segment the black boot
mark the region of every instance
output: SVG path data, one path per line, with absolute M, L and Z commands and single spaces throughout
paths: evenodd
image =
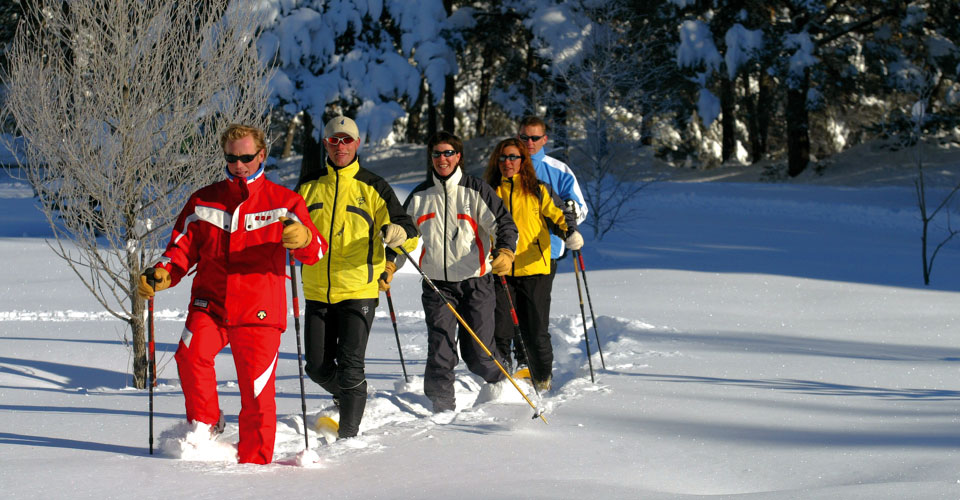
M 343 391 L 340 395 L 339 400 L 340 418 L 338 435 L 339 439 L 354 437 L 358 434 L 366 402 L 366 382 L 364 382 L 355 390 Z

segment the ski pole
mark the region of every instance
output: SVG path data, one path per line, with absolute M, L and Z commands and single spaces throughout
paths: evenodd
M 153 427 L 154 405 L 154 387 L 156 383 L 155 342 L 154 317 L 154 298 L 152 295 L 148 300 L 148 344 L 149 398 L 149 453 L 153 455 L 154 436 Z M 149 268 L 146 272 L 147 282 L 156 293 L 156 280 L 154 268 Z
M 307 428 L 303 362 L 303 357 L 301 345 L 300 326 L 299 304 L 297 288 L 296 270 L 294 258 L 292 249 L 288 252 L 289 260 L 289 268 L 291 283 L 291 288 L 294 316 L 295 331 L 297 348 L 301 406 L 302 413 L 305 445 L 305 450 L 309 450 L 309 440 Z M 294 220 L 284 220 L 284 227 L 293 224 Z
M 504 275 L 500 275 L 500 282 L 506 294 L 508 301 L 513 322 L 515 336 L 527 361 L 528 370 L 530 371 L 531 378 L 534 383 L 532 384 L 538 397 L 541 395 L 535 381 L 533 365 L 521 333 L 519 325 L 518 318 L 510 291 Z
M 440 291 L 429 277 L 425 274 L 417 263 L 409 254 L 406 249 L 400 246 L 399 249 L 410 262 L 417 270 L 430 287 L 443 301 L 464 328 L 480 346 L 485 353 L 493 360 L 496 365 L 512 384 L 525 400 L 535 411 L 533 418 L 539 417 L 544 423 L 548 423 L 543 414 L 543 410 L 539 409 L 527 396 L 520 388 L 516 382 L 489 350 L 446 298 Z
M 597 323 L 592 305 L 592 301 L 587 280 L 587 272 L 586 274 L 582 255 L 582 251 L 577 250 L 576 253 L 583 279 L 584 289 L 585 289 L 594 329 L 596 341 L 597 341 L 597 349 L 601 360 L 602 368 L 605 369 L 605 363 L 601 347 L 601 343 L 598 332 Z
M 586 349 L 591 378 L 591 382 L 595 383 L 594 371 L 593 370 L 588 331 L 586 326 L 585 315 L 583 300 L 583 295 L 580 280 L 580 271 L 576 260 L 574 260 L 574 264 L 578 294 L 583 325 L 584 337 L 586 345 Z M 579 251 L 574 251 L 575 257 L 579 255 Z
M 406 370 L 398 331 L 398 327 L 390 290 L 389 289 L 385 291 L 387 299 L 388 307 L 397 343 L 399 356 L 404 376 L 405 382 L 409 383 L 409 379 Z

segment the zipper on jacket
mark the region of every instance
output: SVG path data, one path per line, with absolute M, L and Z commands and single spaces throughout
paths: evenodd
M 331 213 L 331 217 L 330 232 L 328 240 L 330 254 L 328 259 L 327 272 L 327 304 L 332 303 L 331 297 L 332 283 L 331 272 L 333 253 L 334 255 L 333 246 L 333 240 L 335 228 L 334 224 L 337 206 L 337 202 L 339 191 L 339 183 L 340 173 L 338 169 L 331 167 L 336 175 L 334 197 Z
M 549 267 L 549 263 L 546 261 L 544 251 L 540 243 L 539 237 L 536 242 L 536 244 L 539 250 L 539 252 L 541 256 L 541 261 Z
M 507 179 L 510 183 L 509 202 L 511 215 L 515 214 L 514 213 L 514 206 L 513 193 L 515 185 L 511 179 Z M 516 259 L 511 264 L 511 276 L 515 276 L 516 264 Z M 519 224 L 518 226 L 518 236 L 519 234 Z M 519 244 L 519 236 L 518 238 L 518 246 Z M 519 248 L 517 248 L 518 252 L 519 254 Z
M 447 270 L 447 253 L 448 215 L 448 205 L 446 184 L 445 180 L 439 180 L 441 188 L 444 194 L 443 197 L 443 225 L 444 225 L 442 234 L 444 235 L 443 240 L 443 259 L 444 281 L 449 281 Z

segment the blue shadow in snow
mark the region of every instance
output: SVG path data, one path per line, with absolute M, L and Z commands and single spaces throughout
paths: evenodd
M 36 360 L 0 357 L 0 373 L 8 373 L 32 379 L 63 388 L 65 390 L 78 387 L 124 387 L 130 378 L 126 373 L 87 366 L 73 365 Z M 33 372 L 34 370 L 48 373 L 50 376 Z M 18 365 L 29 369 L 18 370 Z
M 710 349 L 723 351 L 780 354 L 886 361 L 931 362 L 952 363 L 960 359 L 960 348 L 946 348 L 939 346 L 932 346 L 821 339 L 789 335 L 777 335 L 761 333 L 728 333 L 706 334 L 645 332 L 636 337 L 645 342 L 684 343 L 696 349 L 705 346 Z M 602 330 L 611 331 L 616 329 L 612 326 L 608 328 L 601 323 Z
M 946 401 L 960 400 L 960 391 L 936 389 L 910 388 L 891 388 L 860 386 L 796 379 L 744 379 L 664 374 L 632 373 L 623 375 L 633 376 L 657 382 L 716 385 L 780 391 L 820 396 L 865 397 L 890 400 L 913 400 Z
M 149 413 L 146 409 L 142 410 L 127 410 L 112 408 L 82 407 L 68 407 L 46 406 L 22 405 L 12 405 L 0 404 L 0 411 L 55 413 L 90 414 L 115 415 L 132 416 L 148 418 Z M 159 413 L 155 411 L 153 415 L 157 418 L 169 418 L 174 419 L 183 418 L 183 414 Z M 147 397 L 146 391 L 140 396 Z M 142 406 L 146 407 L 146 403 Z
M 960 447 L 960 435 L 956 435 L 956 425 L 925 425 L 913 432 L 892 432 L 888 430 L 864 431 L 846 429 L 830 430 L 816 430 L 768 424 L 756 425 L 733 423 L 654 419 L 643 419 L 641 424 L 644 429 L 658 432 L 670 436 L 696 436 L 704 440 L 735 442 L 741 444 L 752 443 L 757 445 L 770 446 L 833 448 L 854 447 L 881 448 L 916 448 L 955 449 Z
M 46 436 L 36 436 L 4 432 L 0 432 L 0 445 L 18 445 L 34 447 L 46 447 L 94 451 L 115 454 L 142 456 L 149 455 L 148 447 L 133 447 L 69 439 L 57 438 Z
M 584 224 L 586 243 L 583 249 L 586 270 L 663 269 L 724 273 L 756 273 L 833 281 L 947 291 L 960 291 L 960 281 L 948 278 L 960 274 L 960 250 L 954 241 L 941 249 L 935 260 L 932 282 L 928 287 L 923 284 L 918 236 L 921 228 L 912 188 L 859 189 L 761 184 L 747 185 L 716 183 L 658 183 L 647 188 L 633 206 L 640 212 L 597 241 L 589 224 Z M 558 262 L 558 272 L 573 272 L 571 258 Z M 929 243 L 938 244 L 945 236 L 942 232 L 929 234 Z

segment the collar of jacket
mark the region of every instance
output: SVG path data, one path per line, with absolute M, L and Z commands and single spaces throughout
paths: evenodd
M 442 178 L 437 174 L 435 170 L 432 170 L 431 173 L 435 185 L 445 188 L 458 185 L 462 177 L 462 168 L 458 166 L 447 178 Z
M 519 183 L 519 178 L 520 174 L 518 173 L 511 177 L 509 177 L 501 176 L 501 184 L 508 182 L 512 184 L 516 184 Z
M 262 186 L 266 178 L 263 164 L 261 164 L 257 171 L 253 174 L 245 178 L 242 178 L 231 174 L 227 168 L 226 170 L 227 180 L 230 185 L 236 186 L 241 189 L 241 192 L 245 191 L 249 192 Z
M 330 162 L 329 158 L 325 159 L 325 163 L 329 173 L 338 173 L 341 175 L 346 175 L 353 176 L 358 171 L 359 167 L 359 155 L 357 155 L 351 163 L 345 166 L 341 167 L 336 166 Z
M 254 182 L 264 177 L 264 166 L 262 162 L 257 171 L 253 174 L 245 178 L 246 183 L 249 184 Z M 225 171 L 228 179 L 232 181 L 239 178 L 231 174 L 228 167 L 225 167 Z
M 544 148 L 542 148 L 536 153 L 531 156 L 531 160 L 535 166 L 540 164 L 543 162 L 546 155 Z

